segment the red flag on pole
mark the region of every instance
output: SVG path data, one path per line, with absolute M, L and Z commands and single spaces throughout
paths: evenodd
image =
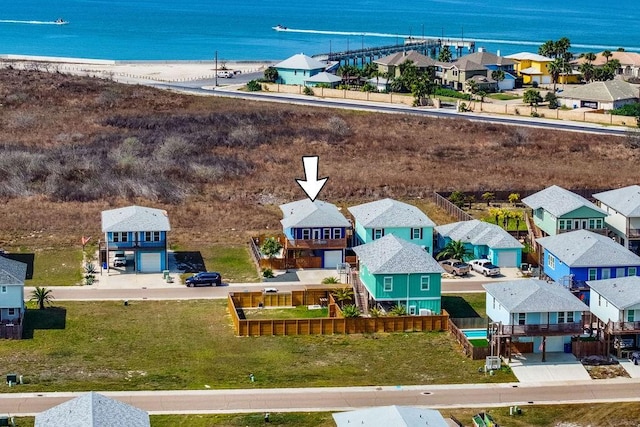
M 81 240 L 83 248 L 87 243 L 88 243 L 91 238 L 91 236 L 88 237 L 82 236 Z

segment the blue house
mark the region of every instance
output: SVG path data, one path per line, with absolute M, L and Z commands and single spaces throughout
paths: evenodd
M 24 294 L 24 281 L 26 277 L 27 268 L 27 264 L 0 256 L 0 338 L 21 338 L 22 334 L 22 325 L 25 311 Z
M 309 78 L 324 71 L 327 65 L 327 64 L 301 53 L 302 54 L 297 54 L 281 62 L 277 63 L 274 67 L 278 73 L 278 79 L 276 83 L 292 85 L 304 85 Z
M 588 281 L 637 275 L 640 268 L 640 257 L 617 243 L 610 238 L 585 230 L 579 230 L 571 232 L 537 239 L 537 243 L 543 248 L 543 271 L 547 276 L 560 283 L 569 285 Z
M 488 259 L 495 265 L 502 267 L 519 267 L 522 259 L 522 253 L 523 245 L 506 231 L 497 225 L 478 220 L 470 220 L 437 226 L 435 229 L 438 235 L 438 248 L 443 249 L 449 241 L 462 241 L 465 245 L 473 254 L 473 258 Z
M 397 236 L 425 248 L 429 253 L 433 253 L 433 234 L 434 222 L 423 212 L 415 206 L 388 198 L 348 208 L 355 220 L 355 230 L 356 244 L 368 243 L 389 234 Z
M 320 268 L 336 268 L 340 264 L 344 262 L 347 243 L 347 235 L 351 228 L 351 223 L 344 217 L 336 206 L 330 203 L 318 200 L 312 201 L 306 197 L 305 199 L 281 205 L 280 208 L 283 214 L 282 224 L 285 237 L 284 251 L 285 257 L 290 259 L 294 258 L 309 257 L 320 258 Z
M 353 248 L 359 259 L 359 279 L 367 294 L 365 310 L 378 304 L 395 305 L 404 306 L 408 314 L 415 315 L 441 314 L 441 276 L 444 271 L 428 252 L 419 245 L 411 243 L 391 233 L 379 239 Z M 358 283 L 356 287 L 360 289 Z
M 171 230 L 167 212 L 163 210 L 138 206 L 130 206 L 117 209 L 102 211 L 102 230 L 106 244 L 106 253 L 107 269 L 111 264 L 110 259 L 118 253 L 133 254 L 126 259 L 132 259 L 134 270 L 138 272 L 160 272 L 168 268 L 167 232 Z
M 493 323 L 491 329 L 497 338 L 502 339 L 508 338 L 510 342 L 529 343 L 528 347 L 529 353 L 564 352 L 564 345 L 570 343 L 572 335 L 580 335 L 583 331 L 582 314 L 589 311 L 589 307 L 577 298 L 567 289 L 556 283 L 535 279 L 527 279 L 504 282 L 497 282 L 483 285 L 486 291 L 486 313 Z M 502 349 L 510 347 L 500 345 Z

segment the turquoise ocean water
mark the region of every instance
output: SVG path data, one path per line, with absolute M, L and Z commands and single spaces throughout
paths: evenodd
M 21 54 L 128 60 L 211 60 L 217 52 L 220 60 L 277 60 L 302 52 L 308 55 L 402 42 L 404 36 L 427 36 L 470 39 L 489 51 L 507 54 L 523 51 L 536 52 L 541 42 L 566 36 L 570 39 L 575 52 L 622 48 L 640 53 L 640 11 L 635 0 L 560 2 L 553 0 L 535 0 L 531 2 L 505 2 L 501 0 L 422 0 L 357 0 L 349 2 L 342 0 L 271 2 L 260 0 L 31 0 L 3 0 L 0 5 L 0 54 Z M 279 23 L 293 31 L 277 32 L 271 28 Z M 69 21 L 69 25 L 53 25 L 57 17 Z

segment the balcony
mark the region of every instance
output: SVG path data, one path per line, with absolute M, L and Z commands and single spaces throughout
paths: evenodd
M 606 327 L 607 333 L 612 334 L 635 334 L 640 333 L 640 321 L 633 322 L 609 322 Z
M 511 336 L 541 336 L 566 335 L 581 334 L 584 329 L 584 325 L 581 323 L 562 323 L 558 324 L 548 324 L 508 325 L 496 325 L 494 335 Z
M 584 228 L 584 230 L 586 230 L 602 235 L 607 236 L 609 232 L 609 229 L 605 228 Z M 573 228 L 571 229 L 558 229 L 558 234 L 581 230 L 580 228 Z
M 285 242 L 285 249 L 296 250 L 303 250 L 326 249 L 345 249 L 347 245 L 347 238 L 341 238 L 339 239 L 287 239 Z
M 167 243 L 163 240 L 159 241 L 140 241 L 118 242 L 108 242 L 108 251 L 127 250 L 133 250 L 151 248 L 165 248 Z
M 640 239 L 640 229 L 634 228 L 629 228 L 627 235 L 627 239 Z

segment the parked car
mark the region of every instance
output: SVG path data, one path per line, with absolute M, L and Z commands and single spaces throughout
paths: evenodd
M 269 288 L 264 288 L 263 291 L 265 293 L 277 293 L 278 291 L 278 289 L 273 287 L 267 287 Z
M 200 286 L 217 286 L 221 285 L 222 281 L 221 274 L 217 272 L 200 272 L 190 277 L 185 280 L 185 284 L 189 287 Z
M 485 276 L 495 276 L 500 275 L 500 268 L 492 263 L 486 259 L 475 259 L 477 260 L 472 260 L 468 262 L 468 263 L 475 272 L 481 273 Z
M 233 77 L 233 73 L 231 71 L 223 70 L 217 72 L 217 77 L 222 78 L 231 78 Z
M 116 253 L 114 256 L 113 263 L 113 267 L 126 267 L 127 261 L 126 257 L 124 253 Z
M 440 261 L 439 263 L 446 272 L 458 276 L 467 275 L 471 270 L 471 266 L 468 264 L 462 261 L 454 259 L 450 259 L 448 260 Z

